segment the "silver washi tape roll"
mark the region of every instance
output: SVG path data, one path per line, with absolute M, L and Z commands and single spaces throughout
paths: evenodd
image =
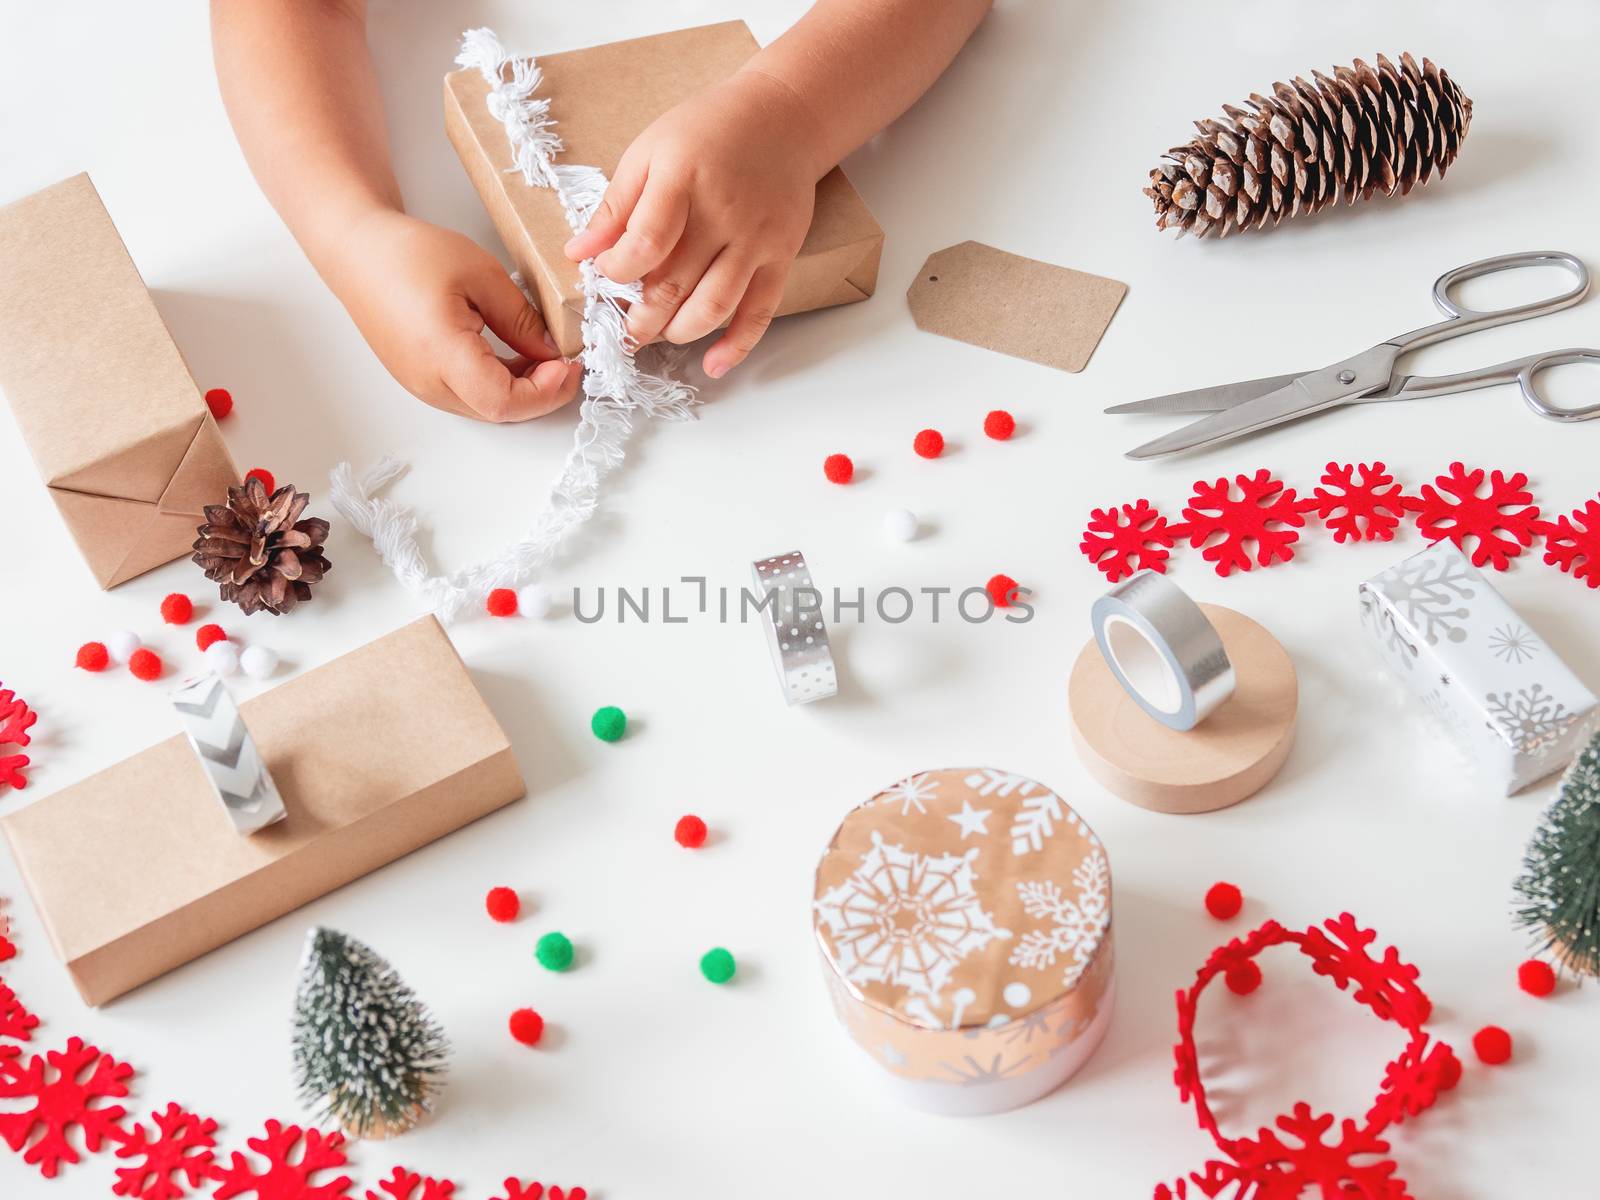
M 1235 692 L 1235 673 L 1217 631 L 1197 604 L 1175 583 L 1155 571 L 1142 570 L 1129 577 L 1095 601 L 1091 613 L 1094 634 L 1104 658 L 1120 684 L 1150 717 L 1180 732 L 1193 729 Z
M 822 594 L 814 585 L 802 553 L 795 551 L 754 561 L 752 569 L 764 627 L 786 700 L 791 706 L 833 696 L 837 691 L 837 675 L 822 614 Z
M 189 681 L 171 693 L 172 702 L 184 725 L 185 732 L 237 833 L 251 834 L 286 817 L 286 811 L 280 795 L 252 739 L 235 702 L 218 676 L 211 674 Z

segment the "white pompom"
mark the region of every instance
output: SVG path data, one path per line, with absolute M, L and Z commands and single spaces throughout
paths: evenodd
M 275 651 L 265 645 L 251 645 L 244 650 L 240 656 L 240 662 L 245 673 L 254 679 L 265 679 L 271 676 L 277 668 L 279 660 Z
M 111 661 L 120 664 L 125 664 L 142 644 L 137 634 L 125 630 L 113 634 L 106 639 L 106 645 Z
M 916 537 L 919 525 L 917 516 L 909 510 L 902 509 L 888 511 L 883 520 L 883 528 L 886 536 L 893 541 L 908 542 Z
M 517 593 L 519 613 L 529 618 L 540 619 L 547 617 L 553 609 L 553 596 L 546 587 L 538 583 L 531 583 L 521 588 Z
M 233 676 L 240 668 L 240 653 L 235 644 L 228 640 L 224 639 L 209 645 L 203 653 L 209 669 L 220 676 Z

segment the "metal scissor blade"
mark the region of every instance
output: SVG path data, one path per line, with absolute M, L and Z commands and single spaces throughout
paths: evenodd
M 1299 376 L 1281 388 L 1206 417 L 1126 453 L 1128 458 L 1141 460 L 1218 443 L 1333 407 L 1387 387 L 1400 351 L 1398 347 L 1385 343 L 1331 366 Z
M 1277 390 L 1298 379 L 1300 372 L 1157 396 L 1108 407 L 1103 411 L 1108 414 L 1151 413 L 1165 414 L 1217 412 Z

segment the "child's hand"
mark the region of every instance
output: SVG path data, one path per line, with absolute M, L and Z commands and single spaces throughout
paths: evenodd
M 565 250 L 574 261 L 597 255 L 597 267 L 616 282 L 644 281 L 643 298 L 628 312 L 628 333 L 640 345 L 661 336 L 679 345 L 698 339 L 730 321 L 726 333 L 704 354 L 706 374 L 717 379 L 745 358 L 763 335 L 779 304 L 790 267 L 809 229 L 820 167 L 814 118 L 784 84 L 757 71 L 744 71 L 659 117 L 628 148 L 604 197 L 585 230 L 570 241 Z
M 371 347 L 397 381 L 424 402 L 449 412 L 491 422 L 521 421 L 548 413 L 574 399 L 582 372 L 578 363 L 564 361 L 546 337 L 544 322 L 494 257 L 468 238 L 392 210 L 377 210 L 345 231 L 328 279 Z M 519 355 L 513 359 L 498 357 L 482 334 L 486 325 Z

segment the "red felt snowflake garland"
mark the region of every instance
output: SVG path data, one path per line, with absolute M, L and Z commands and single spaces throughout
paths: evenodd
M 369 1188 L 366 1193 L 366 1200 L 424 1200 L 451 1200 L 456 1183 L 447 1179 L 436 1179 L 396 1166 L 391 1176 L 379 1182 L 377 1193 Z
M 32 1032 L 39 1024 L 38 1018 L 24 1007 L 11 988 L 0 979 L 0 1039 L 19 1041 L 31 1041 Z M 0 1054 L 6 1049 L 0 1046 Z
M 1252 476 L 1240 474 L 1231 482 L 1224 477 L 1212 483 L 1198 480 L 1183 514 L 1190 546 L 1201 550 L 1203 559 L 1214 564 L 1218 575 L 1227 576 L 1233 569 L 1250 570 L 1253 563 L 1264 567 L 1291 560 L 1303 518 L 1304 501 L 1264 468 Z
M 587 1200 L 587 1191 L 580 1186 L 565 1190 L 559 1186 L 551 1186 L 547 1191 L 541 1183 L 534 1181 L 524 1185 L 515 1176 L 506 1178 L 503 1185 L 505 1195 L 493 1198 L 496 1200 Z
M 1406 512 L 1403 489 L 1387 471 L 1384 463 L 1341 464 L 1329 462 L 1307 506 L 1313 507 L 1339 543 L 1350 541 L 1390 541 Z
M 341 1133 L 322 1133 L 268 1119 L 263 1136 L 246 1140 L 248 1147 L 267 1162 L 264 1170 L 257 1170 L 247 1155 L 234 1151 L 229 1166 L 213 1168 L 213 1175 L 220 1183 L 214 1193 L 215 1200 L 227 1200 L 248 1193 L 260 1200 L 351 1200 L 346 1190 L 353 1181 L 346 1175 L 324 1182 L 313 1182 L 313 1177 L 346 1166 L 348 1159 L 342 1148 L 345 1139 Z
M 1561 571 L 1586 582 L 1589 588 L 1600 588 L 1600 495 L 1582 507 L 1551 522 L 1536 522 L 1536 530 L 1546 537 L 1544 562 L 1558 567 Z
M 1461 1064 L 1448 1045 L 1432 1040 L 1422 1027 L 1433 1007 L 1416 983 L 1418 972 L 1391 947 L 1376 958 L 1368 951 L 1376 937 L 1347 913 L 1297 932 L 1270 920 L 1251 933 L 1217 948 L 1197 973 L 1193 986 L 1177 993 L 1179 1040 L 1175 1048 L 1175 1078 L 1182 1100 L 1193 1103 L 1200 1127 L 1210 1134 L 1225 1157 L 1208 1161 L 1203 1170 L 1155 1188 L 1155 1200 L 1184 1200 L 1188 1197 L 1217 1197 L 1227 1190 L 1238 1200 L 1290 1200 L 1305 1195 L 1362 1200 L 1410 1200 L 1382 1134 L 1389 1126 L 1421 1113 L 1460 1080 Z M 1252 1136 L 1230 1137 L 1222 1132 L 1210 1106 L 1199 1069 L 1195 1027 L 1200 995 L 1215 978 L 1236 976 L 1266 948 L 1290 943 L 1312 961 L 1313 970 L 1340 987 L 1382 1019 L 1396 1021 L 1410 1035 L 1405 1049 L 1388 1065 L 1376 1100 L 1362 1119 L 1337 1119 L 1301 1103 Z
M 27 747 L 31 740 L 29 730 L 37 718 L 37 714 L 11 690 L 0 685 L 0 747 L 9 746 Z M 0 754 L 0 785 L 8 784 L 19 791 L 26 786 L 27 781 L 22 771 L 30 762 L 29 756 L 18 753 Z
M 65 1049 L 25 1059 L 20 1055 L 0 1057 L 0 1098 L 32 1101 L 31 1107 L 0 1113 L 0 1136 L 12 1150 L 22 1152 L 24 1162 L 38 1167 L 43 1177 L 54 1178 L 63 1163 L 79 1163 L 81 1156 L 68 1135 L 74 1127 L 80 1130 L 85 1149 L 97 1153 L 104 1141 L 117 1139 L 122 1132 L 123 1107 L 102 1102 L 126 1097 L 132 1068 L 76 1038 L 71 1038 Z
M 1508 476 L 1498 470 L 1487 474 L 1482 468 L 1468 470 L 1458 461 L 1432 483 L 1423 485 L 1418 495 L 1406 499 L 1406 507 L 1417 514 L 1416 525 L 1430 542 L 1448 539 L 1470 556 L 1473 566 L 1506 570 L 1510 561 L 1534 541 L 1540 511 L 1527 487 L 1528 477 L 1520 471 Z
M 217 1121 L 188 1112 L 176 1103 L 169 1103 L 165 1110 L 151 1113 L 153 1133 L 141 1123 L 135 1123 L 130 1130 L 120 1136 L 121 1144 L 115 1153 L 118 1159 L 137 1160 L 135 1165 L 117 1168 L 112 1194 L 144 1200 L 179 1200 L 211 1177 Z
M 1144 568 L 1164 573 L 1170 549 L 1186 531 L 1183 526 L 1172 525 L 1148 500 L 1140 499 L 1134 503 L 1093 509 L 1078 548 L 1113 583 Z

